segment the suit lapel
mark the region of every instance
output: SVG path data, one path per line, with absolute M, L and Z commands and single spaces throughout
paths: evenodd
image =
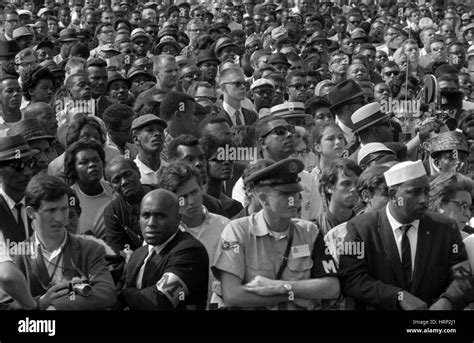
M 230 127 L 234 126 L 233 125 L 233 123 L 231 119 L 229 114 L 223 109 L 222 110 L 222 114 L 223 116 L 227 121 Z
M 405 284 L 402 266 L 400 258 L 395 240 L 392 229 L 387 217 L 385 207 L 379 211 L 379 221 L 378 230 L 381 240 L 383 246 L 387 256 L 391 263 L 392 268 L 399 285 L 401 286 Z
M 135 286 L 136 281 L 138 274 L 138 273 L 145 259 L 148 254 L 148 245 L 141 247 L 137 250 L 134 253 L 131 259 L 127 268 L 127 283 L 130 287 L 132 284 L 134 288 Z
M 425 216 L 420 221 L 418 232 L 416 252 L 414 268 L 412 288 L 411 287 L 412 293 L 416 292 L 419 286 L 426 268 L 425 268 L 428 264 L 428 260 L 432 243 L 432 234 L 430 234 L 428 218 L 429 217 Z
M 16 242 L 20 242 L 25 240 L 24 233 L 24 229 L 21 231 L 18 230 L 18 224 L 13 215 L 6 201 L 2 195 L 0 195 L 0 212 L 1 222 L 0 226 L 5 238 L 7 238 Z

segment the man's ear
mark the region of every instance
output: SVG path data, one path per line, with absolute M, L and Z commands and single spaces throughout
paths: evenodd
M 433 159 L 433 163 L 439 170 L 440 166 L 440 161 L 437 157 L 436 159 Z
M 262 150 L 266 147 L 266 139 L 262 137 L 258 138 L 258 144 L 261 146 Z
M 362 200 L 366 203 L 369 204 L 372 198 L 370 192 L 366 189 L 362 191 L 361 196 Z
M 36 219 L 35 218 L 34 215 L 35 211 L 34 210 L 31 206 L 27 206 L 26 209 L 27 216 L 32 220 Z
M 322 151 L 321 145 L 318 143 L 316 143 L 312 146 L 314 146 L 314 150 L 319 153 L 323 152 Z
M 132 139 L 133 143 L 137 145 L 138 146 L 139 144 L 138 135 L 136 131 L 134 130 L 132 133 Z
M 393 188 L 389 188 L 388 191 L 390 201 L 398 202 L 397 201 L 397 190 Z
M 263 207 L 268 204 L 268 198 L 266 194 L 264 192 L 260 191 L 255 191 L 254 194 L 262 206 Z

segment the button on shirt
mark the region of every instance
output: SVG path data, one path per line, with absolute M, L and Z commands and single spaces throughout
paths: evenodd
M 158 184 L 158 175 L 159 169 L 156 171 L 154 171 L 142 162 L 139 158 L 139 156 L 137 156 L 134 160 L 134 161 L 138 168 L 140 172 L 140 182 L 143 184 Z M 165 167 L 168 165 L 165 161 L 161 160 L 160 168 L 161 170 L 161 167 Z
M 391 215 L 389 208 L 389 203 L 386 207 L 386 212 L 394 237 L 397 247 L 400 258 L 400 261 L 402 261 L 402 239 L 403 235 L 402 226 L 406 225 L 399 222 Z M 420 220 L 416 220 L 410 223 L 411 227 L 407 234 L 410 244 L 411 253 L 412 271 L 414 270 L 415 259 L 416 255 L 416 250 L 418 235 L 418 231 Z
M 18 223 L 18 212 L 15 206 L 16 205 L 15 201 L 8 196 L 3 189 L 3 187 L 0 187 L 0 194 L 5 200 L 13 216 Z M 24 197 L 18 202 L 22 204 L 21 211 L 22 220 L 24 224 L 25 233 L 25 237 L 29 238 L 28 221 L 28 220 L 26 212 L 25 199 Z

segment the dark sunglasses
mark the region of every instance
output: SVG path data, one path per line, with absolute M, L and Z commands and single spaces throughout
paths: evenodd
M 288 126 L 278 126 L 274 128 L 269 132 L 265 135 L 262 137 L 266 137 L 269 135 L 273 133 L 277 135 L 278 136 L 282 136 L 289 132 L 292 134 L 295 134 L 295 127 L 291 125 L 286 125 Z
M 247 83 L 244 81 L 238 81 L 234 82 L 228 82 L 224 84 L 231 84 L 235 86 L 236 88 L 240 88 L 244 86 L 246 86 Z
M 9 164 L 10 167 L 14 169 L 15 172 L 21 172 L 27 167 L 32 170 L 33 169 L 34 169 L 37 163 L 37 161 L 34 157 L 30 159 L 17 161 Z
M 394 71 L 389 71 L 384 73 L 386 77 L 387 76 L 397 76 L 401 73 L 399 71 L 393 70 Z

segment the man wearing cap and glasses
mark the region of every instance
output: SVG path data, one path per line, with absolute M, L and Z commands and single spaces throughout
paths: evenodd
M 24 196 L 27 185 L 33 175 L 33 171 L 37 162 L 34 157 L 39 152 L 35 150 L 31 150 L 25 139 L 20 135 L 0 138 L 0 178 L 1 182 L 0 191 L 0 222 L 0 228 L 5 238 L 11 241 L 20 242 L 29 237 L 32 233 L 30 221 L 27 219 Z
M 231 308 L 252 308 L 276 310 L 314 309 L 320 307 L 319 300 L 336 299 L 339 295 L 339 283 L 336 277 L 337 271 L 333 260 L 330 254 L 325 254 L 326 249 L 322 233 L 314 224 L 297 218 L 300 204 L 300 193 L 303 189 L 299 182 L 299 174 L 304 168 L 303 163 L 296 159 L 284 159 L 278 162 L 268 159 L 261 159 L 256 162 L 257 166 L 247 178 L 245 182 L 262 207 L 262 210 L 249 216 L 231 221 L 224 229 L 212 266 L 213 275 L 221 282 L 221 294 L 224 306 Z
M 230 127 L 237 125 L 251 125 L 258 119 L 258 115 L 253 111 L 242 107 L 242 101 L 246 98 L 245 76 L 241 68 L 227 68 L 222 71 L 219 78 L 220 87 L 223 93 L 223 108 L 221 115 L 227 119 Z
M 464 245 L 459 230 L 455 221 L 444 216 L 427 212 L 428 206 L 429 181 L 421 161 L 413 162 L 409 161 L 397 164 L 384 173 L 385 179 L 389 188 L 389 202 L 385 208 L 356 217 L 347 223 L 347 234 L 345 243 L 363 245 L 365 253 L 363 258 L 347 253 L 340 256 L 340 277 L 343 294 L 354 298 L 356 309 L 371 308 L 382 310 L 394 310 L 398 309 L 409 310 L 436 309 L 447 310 L 464 308 L 471 299 L 467 299 L 467 293 L 472 287 L 469 282 L 470 270 Z
M 271 108 L 271 115 L 259 119 L 255 125 L 255 132 L 257 140 L 257 148 L 259 151 L 259 158 L 267 158 L 278 162 L 292 155 L 296 151 L 295 140 L 295 127 L 290 124 L 281 116 L 299 113 L 304 115 L 304 106 L 300 103 L 286 103 Z M 317 219 L 321 214 L 323 209 L 322 202 L 317 183 L 311 174 L 303 169 L 299 175 L 303 189 L 301 196 L 301 205 L 299 209 L 298 216 L 303 219 L 312 221 Z M 243 181 L 241 177 L 236 183 L 232 191 L 232 198 L 239 201 L 243 204 L 245 197 L 245 191 Z

